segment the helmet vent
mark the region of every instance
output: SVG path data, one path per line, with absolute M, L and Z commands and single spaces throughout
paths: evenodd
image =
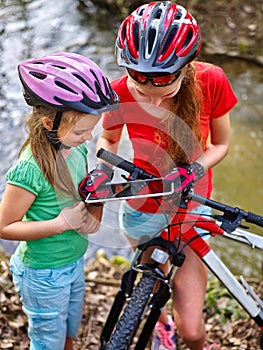
M 139 37 L 138 35 L 139 31 L 139 27 L 138 23 L 135 23 L 134 26 L 134 41 L 137 52 L 139 48 Z
M 161 54 L 165 54 L 168 49 L 168 48 L 170 45 L 178 30 L 178 26 L 174 26 L 172 29 L 165 38 L 164 40 L 164 44 L 162 49 Z
M 77 95 L 77 93 L 72 89 L 63 83 L 58 81 L 55 81 L 55 84 L 61 88 L 68 91 L 73 93 Z
M 93 90 L 92 88 L 85 79 L 84 80 L 82 76 L 81 78 L 81 76 L 77 74 L 72 74 L 78 79 L 90 89 Z
M 42 73 L 31 71 L 28 73 L 38 79 L 43 80 L 47 77 L 47 75 Z
M 98 78 L 95 72 L 91 69 L 90 72 L 94 77 L 95 79 L 94 84 L 95 82 L 95 86 L 97 81 L 98 84 L 99 82 Z M 93 91 L 95 90 L 91 88 Z
M 142 16 L 145 9 L 143 6 L 138 12 L 138 15 L 141 16 Z
M 182 18 L 182 14 L 179 10 L 179 12 L 177 12 L 174 18 L 174 20 L 180 20 Z
M 149 34 L 148 37 L 149 41 L 148 52 L 151 53 L 155 39 L 156 35 L 156 30 L 152 28 L 149 30 Z
M 65 69 L 67 68 L 59 65 L 52 64 L 52 66 L 60 69 Z
M 162 14 L 162 10 L 160 9 L 159 8 L 154 17 L 156 19 L 160 19 Z
M 194 31 L 190 30 L 189 31 L 187 34 L 187 36 L 184 42 L 183 47 L 183 48 L 187 47 L 187 46 L 190 42 L 193 36 L 193 32 Z

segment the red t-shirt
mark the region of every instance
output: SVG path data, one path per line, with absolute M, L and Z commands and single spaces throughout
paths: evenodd
M 127 87 L 127 76 L 123 76 L 113 81 L 111 85 L 118 95 L 120 96 L 121 104 L 119 109 L 105 114 L 103 121 L 103 127 L 106 129 L 114 129 L 126 125 L 130 140 L 132 143 L 134 154 L 134 163 L 155 176 L 165 176 L 169 171 L 166 164 L 167 160 L 165 156 L 168 144 L 168 139 L 165 124 L 161 121 L 170 112 L 158 107 L 152 107 L 149 111 L 149 105 L 143 104 L 139 104 L 130 93 Z M 202 91 L 202 99 L 200 119 L 200 129 L 202 134 L 205 151 L 210 132 L 210 123 L 211 119 L 221 117 L 232 109 L 237 102 L 237 99 L 226 76 L 221 68 L 211 64 L 195 61 L 194 63 L 198 80 Z M 187 125 L 179 118 L 174 115 L 176 122 L 176 128 L 180 131 L 175 137 L 187 154 L 187 145 L 190 137 L 194 146 L 196 155 L 202 152 L 200 145 Z M 195 192 L 208 197 L 211 195 L 212 185 L 212 171 L 210 169 L 205 177 L 195 185 Z M 154 204 L 152 200 L 134 200 L 129 202 L 135 209 L 150 212 L 156 212 L 157 208 Z

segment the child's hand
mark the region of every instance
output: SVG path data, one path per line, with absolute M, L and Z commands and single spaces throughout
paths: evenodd
M 88 218 L 89 228 L 89 233 L 94 233 L 98 231 L 100 227 L 101 222 L 103 213 L 103 207 L 101 204 L 100 206 L 94 205 L 86 205 L 86 208 L 88 212 L 89 220 Z
M 88 213 L 86 209 L 85 205 L 83 202 L 79 202 L 69 207 L 64 208 L 60 213 L 57 218 L 57 219 L 61 221 L 62 226 L 63 230 L 62 232 L 69 230 L 75 230 L 82 233 L 82 230 L 84 226 L 86 226 L 87 221 L 88 217 Z
M 92 211 L 87 209 L 84 202 L 79 202 L 71 206 L 64 208 L 60 213 L 57 218 L 59 220 L 62 227 L 61 232 L 69 230 L 75 230 L 80 233 L 93 233 L 98 231 L 100 224 L 102 213 L 102 208 L 95 209 L 100 211 L 100 215 L 93 215 L 96 214 Z

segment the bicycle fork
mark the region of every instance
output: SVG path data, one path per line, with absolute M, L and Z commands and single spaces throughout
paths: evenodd
M 127 298 L 131 295 L 136 277 L 138 272 L 132 269 L 130 269 L 124 273 L 122 279 L 120 288 L 115 298 L 109 314 L 101 334 L 100 340 L 101 342 L 100 350 L 104 350 L 106 345 L 110 338 L 114 328 L 117 322 L 125 302 Z
M 183 264 L 185 256 L 182 252 L 177 254 L 174 245 L 170 242 L 166 242 L 159 238 L 154 238 L 151 243 L 146 243 L 146 246 L 157 245 L 163 246 L 164 248 L 168 248 L 169 252 L 173 256 L 170 270 L 166 277 L 157 267 L 160 262 L 159 260 L 162 256 L 161 252 L 168 256 L 170 254 L 165 253 L 157 248 L 152 255 L 153 258 L 156 262 L 156 264 L 140 264 L 140 256 L 141 258 L 140 250 L 137 249 L 129 270 L 125 272 L 122 278 L 121 285 L 110 311 L 100 337 L 101 343 L 100 350 L 104 350 L 105 349 L 119 318 L 126 300 L 130 297 L 133 291 L 135 281 L 138 273 L 144 273 L 152 275 L 158 281 L 159 285 L 158 289 L 149 296 L 148 306 L 151 310 L 144 325 L 140 334 L 134 350 L 144 350 L 148 342 L 161 313 L 162 308 L 165 306 L 171 295 L 170 279 L 173 274 L 175 269 Z
M 126 300 L 131 294 L 138 271 L 130 269 L 123 276 L 121 286 L 115 298 L 114 302 L 112 306 L 104 327 L 101 334 L 101 343 L 100 350 L 104 350 L 110 338 L 123 308 L 124 304 Z M 148 305 L 151 310 L 147 319 L 143 327 L 136 345 L 134 350 L 144 350 L 153 331 L 155 325 L 161 313 L 162 309 L 169 299 L 171 295 L 171 290 L 170 285 L 166 281 L 160 280 L 160 286 L 157 292 L 153 294 L 148 304 Z
M 161 313 L 162 308 L 165 306 L 171 295 L 171 289 L 169 284 L 163 281 L 161 281 L 161 285 L 157 292 L 155 293 L 149 303 L 149 306 L 151 310 L 144 325 L 140 334 L 134 350 L 143 350 L 145 349 L 150 338 Z

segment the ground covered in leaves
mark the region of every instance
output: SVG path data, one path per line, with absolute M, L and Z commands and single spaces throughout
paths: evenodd
M 120 257 L 107 258 L 100 251 L 94 260 L 86 269 L 86 288 L 85 303 L 83 315 L 83 319 L 76 342 L 76 350 L 99 350 L 99 337 L 111 305 L 118 290 L 121 276 L 127 267 L 127 261 Z M 214 277 L 209 282 L 205 307 L 204 314 L 206 320 L 207 336 L 208 343 L 216 342 L 221 344 L 221 350 L 251 349 L 256 350 L 260 349 L 258 341 L 259 337 L 259 330 L 253 321 L 248 318 L 246 314 L 217 281 Z M 14 290 L 9 270 L 9 263 L 7 258 L 1 256 L 0 271 L 0 349 L 7 349 L 20 350 L 29 348 L 29 342 L 27 336 L 27 320 L 21 309 L 20 299 Z M 249 283 L 262 297 L 263 282 L 259 281 L 250 280 Z M 181 350 L 186 349 L 179 337 L 178 340 L 178 348 Z

